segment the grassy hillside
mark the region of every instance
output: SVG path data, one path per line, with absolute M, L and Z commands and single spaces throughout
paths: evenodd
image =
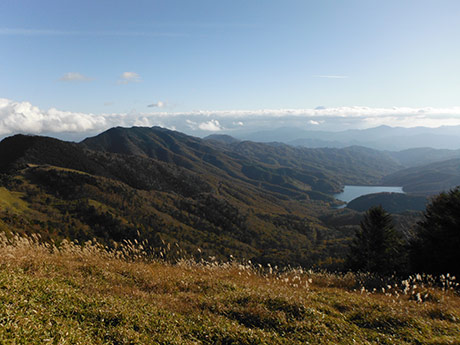
M 415 277 L 383 289 L 368 276 L 340 276 L 293 269 L 280 272 L 267 266 L 261 267 L 235 263 L 218 264 L 209 257 L 198 263 L 183 260 L 173 264 L 157 259 L 146 260 L 140 245 L 125 244 L 119 247 L 117 252 L 109 251 L 94 243 L 76 246 L 68 242 L 61 243 L 59 249 L 52 245 L 39 245 L 34 239 L 14 238 L 8 240 L 3 236 L 0 240 L 0 343 L 33 344 L 295 344 L 460 344 L 460 297 L 451 289 L 434 288 L 426 278 Z M 451 279 L 443 279 L 451 287 L 456 282 Z

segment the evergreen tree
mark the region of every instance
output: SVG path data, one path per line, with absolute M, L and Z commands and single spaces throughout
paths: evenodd
M 384 210 L 381 206 L 370 208 L 365 214 L 363 219 L 360 224 L 360 230 L 357 231 L 355 238 L 351 245 L 349 255 L 347 259 L 347 266 L 351 269 L 357 271 L 371 272 L 385 275 L 401 271 L 401 265 L 404 261 L 403 248 L 401 235 L 395 229 L 391 215 Z
M 448 192 L 443 192 L 437 196 L 428 204 L 422 220 L 416 224 L 416 236 L 411 245 L 411 261 L 413 270 L 417 272 L 421 272 L 437 274 L 448 273 L 460 275 L 460 186 Z

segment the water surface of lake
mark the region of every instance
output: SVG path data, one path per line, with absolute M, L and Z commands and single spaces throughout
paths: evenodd
M 344 186 L 344 191 L 341 193 L 333 195 L 337 199 L 348 203 L 350 201 L 360 196 L 369 194 L 385 192 L 404 193 L 402 187 L 376 186 Z

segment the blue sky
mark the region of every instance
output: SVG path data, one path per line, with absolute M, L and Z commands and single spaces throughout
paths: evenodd
M 305 110 L 304 125 L 326 129 L 392 124 L 388 109 L 395 109 L 395 126 L 460 124 L 457 112 L 460 100 L 460 0 L 384 0 L 327 0 L 321 1 L 297 0 L 236 0 L 94 1 L 1 0 L 0 5 L 0 99 L 0 134 L 19 132 L 98 131 L 110 125 L 159 124 L 190 132 L 220 130 L 244 127 L 249 123 L 255 126 L 291 125 L 286 109 Z M 320 112 L 311 115 L 312 108 L 336 109 L 337 116 L 347 117 L 343 110 L 359 106 L 367 108 L 371 120 L 342 121 L 339 128 Z M 251 120 L 265 109 L 270 109 L 272 115 L 257 123 Z M 437 117 L 416 118 L 412 115 L 421 109 L 424 114 L 434 113 Z M 407 116 L 400 114 L 403 108 L 410 108 Z M 67 127 L 58 127 L 58 121 L 69 123 Z M 80 115 L 82 123 L 70 124 L 73 117 L 77 122 Z

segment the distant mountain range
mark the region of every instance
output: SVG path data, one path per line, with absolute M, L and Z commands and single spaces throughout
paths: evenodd
M 260 142 L 281 142 L 296 146 L 313 147 L 328 147 L 341 148 L 354 145 L 367 147 L 379 150 L 397 151 L 414 148 L 427 147 L 438 149 L 451 149 L 456 150 L 460 149 L 460 126 L 448 126 L 436 128 L 417 127 L 409 128 L 382 126 L 373 128 L 358 130 L 357 129 L 335 132 L 305 130 L 288 127 L 239 135 L 235 134 L 238 139 L 249 140 Z
M 147 240 L 153 248 L 180 243 L 180 248 L 191 255 L 198 254 L 227 258 L 231 254 L 237 257 L 276 264 L 311 265 L 323 262 L 333 263 L 343 256 L 357 220 L 351 217 L 352 224 L 330 225 L 333 217 L 323 221 L 317 217 L 336 203 L 332 195 L 346 183 L 370 184 L 379 182 L 382 177 L 401 168 L 392 158 L 377 151 L 358 147 L 343 149 L 316 149 L 296 148 L 283 144 L 265 144 L 232 140 L 204 140 L 158 127 L 150 128 L 135 127 L 131 128 L 114 128 L 77 144 L 46 137 L 18 135 L 4 139 L 0 144 L 0 231 L 40 234 L 45 239 L 60 240 L 67 237 L 83 242 L 94 238 L 110 246 L 125 239 L 141 241 Z
M 317 149 L 297 148 L 284 144 L 267 144 L 244 141 L 231 140 L 226 136 L 216 140 L 204 140 L 158 127 L 149 128 L 137 127 L 128 129 L 118 127 L 109 130 L 97 136 L 85 140 L 80 144 L 91 150 L 134 155 L 151 158 L 176 165 L 198 173 L 215 174 L 222 178 L 233 178 L 282 194 L 301 197 L 310 194 L 316 198 L 321 193 L 332 194 L 341 190 L 343 184 L 375 184 L 384 176 L 403 167 L 387 154 L 360 147 L 353 147 L 342 149 L 319 148 Z
M 433 163 L 434 160 L 455 157 L 456 151 L 427 149 L 408 150 L 400 152 L 383 151 L 357 146 L 342 148 L 314 148 L 296 147 L 277 142 L 261 143 L 240 140 L 227 136 L 215 135 L 202 139 L 158 127 L 116 127 L 78 143 L 67 142 L 48 137 L 16 135 L 0 141 L 0 232 L 40 233 L 46 239 L 72 238 L 82 242 L 94 238 L 110 246 L 125 239 L 141 241 L 148 240 L 153 248 L 180 243 L 182 249 L 191 255 L 199 250 L 204 254 L 224 258 L 230 254 L 259 262 L 298 265 L 333 265 L 343 259 L 347 244 L 360 220 L 359 214 L 349 209 L 333 209 L 340 203 L 332 197 L 346 185 L 400 185 L 407 192 L 425 195 L 460 184 L 460 157 Z M 398 196 L 396 201 L 383 196 L 388 205 L 397 205 L 399 211 L 419 205 L 419 199 Z M 364 209 L 376 200 L 384 200 L 380 197 L 361 199 L 359 209 Z

